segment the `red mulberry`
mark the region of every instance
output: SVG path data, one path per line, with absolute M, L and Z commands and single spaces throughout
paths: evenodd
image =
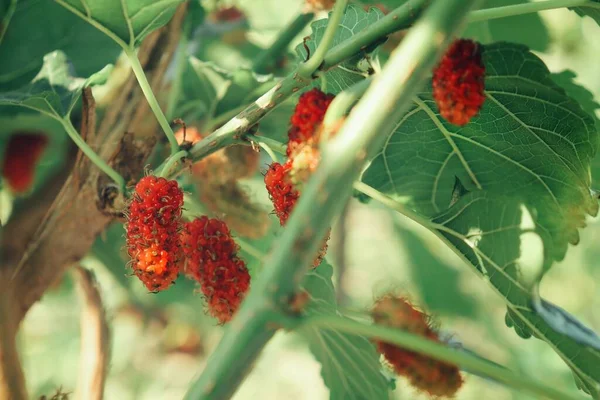
M 30 189 L 34 181 L 36 166 L 47 145 L 48 141 L 46 135 L 24 132 L 17 132 L 10 137 L 5 151 L 5 155 L 2 168 L 2 174 L 11 189 L 16 193 L 23 193 Z
M 202 292 L 207 302 L 210 314 L 222 324 L 228 322 L 237 310 L 249 288 L 250 282 L 250 276 L 245 264 L 237 255 L 238 247 L 234 241 L 226 224 L 220 220 L 203 216 L 191 222 L 186 223 L 182 235 L 183 251 L 186 256 L 185 273 L 200 283 Z
M 133 271 L 150 291 L 155 292 L 165 289 L 177 278 L 181 256 L 181 249 L 179 238 L 183 200 L 183 193 L 176 181 L 171 181 L 154 176 L 146 176 L 139 181 L 135 188 L 132 200 L 129 206 L 126 238 L 128 253 L 131 258 Z
M 279 219 L 282 226 L 286 223 L 300 195 L 290 180 L 290 173 L 292 166 L 292 160 L 288 160 L 285 164 L 272 163 L 264 177 L 265 185 L 275 208 L 275 212 Z M 328 246 L 327 242 L 329 238 L 329 233 L 324 240 L 324 242 L 313 264 L 315 268 L 321 263 L 326 253 Z
M 461 126 L 467 124 L 480 110 L 485 100 L 484 89 L 485 68 L 481 57 L 481 46 L 477 43 L 470 40 L 462 39 L 454 41 L 433 72 L 433 96 L 443 117 L 452 124 Z
M 287 153 L 288 157 L 292 156 L 298 147 L 309 140 L 314 137 L 320 125 L 323 121 L 326 112 L 330 104 L 334 100 L 334 95 L 322 93 L 319 89 L 315 88 L 302 94 L 299 99 L 290 121 L 291 125 L 288 135 L 288 142 Z
M 453 396 L 461 386 L 463 382 L 457 366 L 439 361 L 412 351 L 406 350 L 396 345 L 376 340 L 377 349 L 393 367 L 396 373 L 406 377 L 414 387 L 433 396 Z M 374 321 L 379 324 L 396 328 L 422 336 L 436 342 L 440 342 L 438 335 L 430 326 L 427 315 L 414 308 L 410 302 L 402 297 L 386 296 L 377 302 L 373 310 Z

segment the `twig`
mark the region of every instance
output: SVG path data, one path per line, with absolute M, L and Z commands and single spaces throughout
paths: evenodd
M 77 265 L 73 270 L 73 274 L 76 280 L 78 291 L 82 306 L 82 311 L 80 324 L 81 334 L 81 346 L 80 363 L 77 392 L 76 398 L 94 400 L 103 400 L 104 386 L 108 371 L 108 365 L 110 357 L 109 329 L 99 289 L 92 272 Z

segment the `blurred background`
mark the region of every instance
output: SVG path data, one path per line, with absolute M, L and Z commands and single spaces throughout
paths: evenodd
M 367 311 L 378 296 L 392 289 L 407 294 L 417 303 L 432 313 L 441 330 L 470 350 L 523 374 L 564 389 L 576 390 L 570 370 L 548 345 L 536 339 L 523 340 L 504 324 L 505 306 L 498 296 L 436 238 L 409 221 L 375 204 L 366 205 L 353 201 L 348 209 L 344 236 L 339 223 L 333 229 L 327 260 L 336 268 L 343 252 L 346 269 L 337 286 L 345 298 L 342 309 L 350 313 Z M 123 225 L 115 224 L 98 241 L 82 265 L 93 270 L 99 283 L 111 330 L 111 357 L 105 399 L 181 399 L 194 378 L 198 376 L 221 336 L 222 329 L 205 313 L 202 298 L 193 283 L 180 279 L 175 286 L 160 294 L 148 294 L 137 279 L 127 276 L 123 251 Z M 74 287 L 73 277 L 69 274 L 30 310 L 22 326 L 19 343 L 28 386 L 35 398 L 55 393 L 58 388 L 71 393 L 76 386 L 80 347 L 80 302 Z M 528 45 L 545 61 L 552 72 L 571 70 L 577 75 L 576 80 L 600 99 L 600 28 L 589 18 L 581 18 L 567 9 L 474 24 L 465 33 L 484 43 L 499 40 L 515 41 Z M 207 11 L 236 5 L 242 13 L 228 22 L 209 15 L 187 49 L 202 61 L 210 61 L 225 69 L 232 70 L 249 63 L 262 48 L 268 46 L 280 30 L 302 10 L 301 0 L 242 0 L 231 2 L 202 2 Z M 320 376 L 320 367 L 299 336 L 280 332 L 267 347 L 234 398 L 239 399 L 329 399 L 328 392 Z M 600 220 L 591 218 L 579 245 L 570 249 L 565 260 L 552 268 L 542 283 L 542 295 L 570 312 L 596 331 L 600 331 L 600 246 Z M 465 374 L 466 383 L 457 395 L 457 399 L 526 399 L 531 398 L 484 379 Z M 39 121 L 28 119 L 27 124 L 56 132 L 51 151 L 46 152 L 36 179 L 40 181 L 59 168 L 66 146 L 65 135 L 41 117 Z M 271 242 L 280 232 L 275 216 L 271 216 L 269 234 L 259 240 L 244 239 L 243 254 L 253 273 L 257 273 Z M 266 130 L 278 128 L 282 138 L 286 133 L 284 126 L 294 106 L 292 99 L 274 112 L 260 128 Z M 259 174 L 254 178 L 243 180 L 242 184 L 265 211 L 272 209 Z M 394 395 L 397 399 L 424 399 L 399 378 Z M 6 190 L 0 193 L 0 217 L 9 216 L 13 199 Z M 17 118 L 3 119 L 0 135 L 22 126 Z M 484 8 L 517 3 L 510 0 L 487 0 Z M 108 89 L 99 88 L 94 92 L 99 102 Z M 263 155 L 260 166 L 263 172 L 270 160 Z M 383 4 L 389 8 L 403 1 L 388 1 Z M 287 60 L 292 66 L 296 61 L 291 55 Z M 308 27 L 299 38 L 311 33 Z

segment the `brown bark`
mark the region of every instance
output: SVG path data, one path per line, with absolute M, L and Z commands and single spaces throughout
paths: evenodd
M 0 238 L 0 303 L 3 307 L 0 329 L 0 397 L 4 399 L 11 386 L 21 386 L 23 391 L 13 391 L 25 399 L 24 382 L 15 347 L 15 335 L 20 323 L 29 309 L 51 285 L 61 279 L 67 269 L 86 255 L 96 238 L 114 218 L 122 213 L 126 201 L 109 179 L 84 157 L 79 156 L 68 176 L 57 176 L 35 197 L 14 213 L 2 230 Z M 95 127 L 95 109 L 90 90 L 84 92 L 81 133 L 95 150 L 129 181 L 133 182 L 142 175 L 146 160 L 158 134 L 162 135 L 134 76 L 131 72 L 129 77 L 117 96 L 107 109 L 97 133 Z M 168 25 L 150 34 L 143 42 L 138 55 L 153 88 L 156 92 L 162 87 L 164 74 L 177 45 L 186 6 L 182 4 Z

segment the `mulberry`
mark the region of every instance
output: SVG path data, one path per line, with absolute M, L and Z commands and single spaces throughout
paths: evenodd
M 433 95 L 442 116 L 450 123 L 461 126 L 467 124 L 480 110 L 485 100 L 484 89 L 485 67 L 482 61 L 481 46 L 476 42 L 464 39 L 454 41 L 434 71 L 433 76 Z
M 293 160 L 289 160 L 284 164 L 276 163 L 272 163 L 266 173 L 264 179 L 266 187 L 275 209 L 275 212 L 279 219 L 282 226 L 286 223 L 300 195 L 292 183 L 289 175 L 292 168 L 292 164 Z M 315 268 L 321 263 L 327 251 L 329 235 L 328 233 L 323 244 L 313 264 Z
M 183 193 L 176 182 L 150 175 L 143 178 L 136 185 L 132 200 L 129 206 L 126 233 L 127 247 L 134 273 L 152 293 L 166 289 L 177 278 L 181 256 L 181 248 L 179 240 L 179 233 L 181 229 L 181 218 L 183 202 Z
M 1 173 L 14 193 L 23 193 L 30 189 L 34 181 L 36 166 L 48 143 L 47 135 L 21 132 L 17 132 L 10 137 L 6 150 Z
M 286 152 L 289 158 L 293 156 L 298 147 L 305 143 L 315 136 L 328 108 L 335 96 L 330 94 L 326 94 L 316 88 L 302 94 L 299 99 L 292 116 L 290 120 L 291 126 L 288 133 L 288 144 Z
M 406 350 L 396 345 L 376 340 L 378 351 L 383 354 L 398 375 L 405 376 L 414 387 L 433 396 L 453 396 L 461 386 L 463 382 L 457 366 L 439 361 L 412 351 Z M 436 342 L 440 342 L 438 335 L 430 326 L 427 315 L 414 308 L 412 304 L 404 298 L 392 296 L 386 296 L 377 302 L 373 310 L 374 321 L 379 324 L 396 328 L 421 336 Z
M 200 283 L 202 292 L 206 300 L 210 314 L 223 324 L 230 320 L 239 307 L 250 286 L 250 276 L 244 261 L 237 256 L 238 247 L 234 241 L 226 224 L 220 220 L 203 216 L 185 224 L 182 236 L 183 249 L 186 259 L 184 270 L 186 274 Z

